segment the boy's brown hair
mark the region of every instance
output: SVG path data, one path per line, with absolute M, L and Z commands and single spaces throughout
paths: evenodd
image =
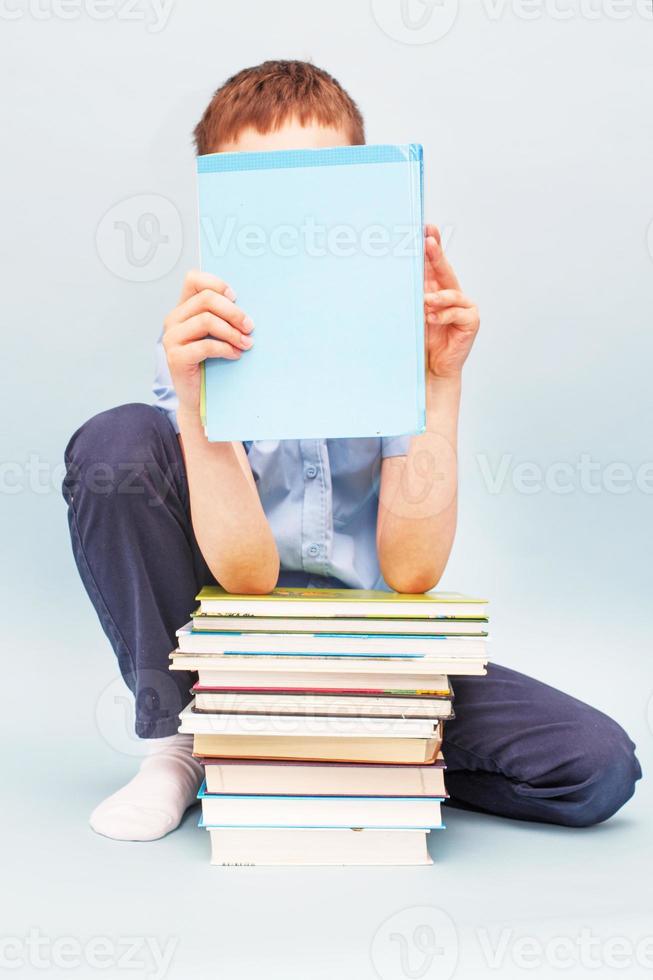
M 312 121 L 325 126 L 342 127 L 347 130 L 352 144 L 364 144 L 365 138 L 363 118 L 356 104 L 335 79 L 325 71 L 307 62 L 287 61 L 267 61 L 257 66 L 244 69 L 227 80 L 215 93 L 194 131 L 195 146 L 198 154 L 214 153 L 219 145 L 236 137 L 243 129 L 251 127 L 262 133 L 274 131 L 293 117 L 303 125 Z

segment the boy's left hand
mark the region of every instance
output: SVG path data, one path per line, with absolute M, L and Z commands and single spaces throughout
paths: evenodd
M 424 304 L 427 345 L 427 358 L 430 375 L 435 378 L 449 378 L 459 376 L 465 361 L 470 351 L 480 324 L 479 312 L 473 302 L 461 291 L 459 282 L 443 251 L 439 231 L 434 225 L 425 225 L 425 263 Z

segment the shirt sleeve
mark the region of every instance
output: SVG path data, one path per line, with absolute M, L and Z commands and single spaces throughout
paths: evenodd
M 382 458 L 405 455 L 407 455 L 409 449 L 411 437 L 410 435 L 401 435 L 392 437 L 382 437 L 381 442 L 381 454 Z
M 164 410 L 167 414 L 176 432 L 179 433 L 177 418 L 178 399 L 173 386 L 162 341 L 162 332 L 156 345 L 155 364 L 156 362 L 155 377 L 152 390 L 155 398 L 154 405 Z

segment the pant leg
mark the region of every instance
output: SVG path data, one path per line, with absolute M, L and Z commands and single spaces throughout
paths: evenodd
M 486 677 L 453 679 L 456 719 L 445 726 L 444 755 L 447 766 L 446 781 L 452 804 L 512 818 L 574 826 L 588 826 L 608 819 L 631 797 L 642 771 L 634 754 L 635 747 L 622 728 L 605 714 L 547 685 L 512 670 L 491 663 Z
M 96 415 L 74 434 L 66 450 L 67 473 L 63 489 L 67 505 L 73 552 L 82 581 L 115 653 L 124 680 L 136 697 L 136 734 L 145 738 L 163 737 L 177 732 L 179 711 L 188 703 L 194 675 L 189 672 L 169 672 L 169 654 L 176 645 L 174 632 L 188 620 L 199 588 L 214 581 L 198 548 L 192 528 L 185 470 L 177 435 L 164 412 L 151 406 L 131 403 Z

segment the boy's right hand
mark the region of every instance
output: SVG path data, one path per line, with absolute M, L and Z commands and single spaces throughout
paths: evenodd
M 207 358 L 239 359 L 242 352 L 252 347 L 254 341 L 250 336 L 254 326 L 250 318 L 234 304 L 235 293 L 226 283 L 211 274 L 193 270 L 186 275 L 179 303 L 164 320 L 163 344 L 175 390 L 178 397 L 180 413 L 197 417 L 200 403 L 200 364 Z

